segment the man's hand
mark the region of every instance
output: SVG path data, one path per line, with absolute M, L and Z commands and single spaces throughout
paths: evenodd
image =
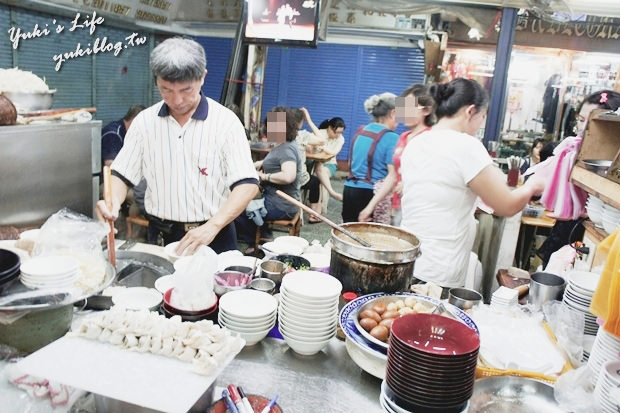
M 177 255 L 191 255 L 202 245 L 209 245 L 214 239 L 220 231 L 216 226 L 208 222 L 198 227 L 190 230 L 189 230 L 179 243 L 175 252 Z
M 99 200 L 96 205 L 95 212 L 96 218 L 100 221 L 107 221 L 111 220 L 114 221 L 118 218 L 120 206 L 117 202 L 113 201 L 113 205 L 111 211 L 107 206 L 105 200 Z

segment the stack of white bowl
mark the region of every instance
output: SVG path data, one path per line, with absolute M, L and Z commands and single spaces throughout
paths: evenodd
M 592 376 L 593 384 L 596 384 L 602 369 L 603 369 L 606 362 L 620 360 L 620 339 L 609 333 L 603 328 L 599 328 L 587 364 L 588 368 L 593 372 Z
M 322 350 L 336 333 L 338 314 L 338 303 L 343 284 L 331 275 L 316 271 L 301 271 L 288 273 L 283 279 L 280 289 L 279 324 L 279 329 L 286 342 L 292 350 L 299 354 L 306 355 L 314 354 Z
M 603 224 L 602 218 L 603 216 L 603 208 L 604 202 L 592 195 L 589 195 L 588 200 L 586 204 L 586 210 L 590 219 L 598 228 L 602 228 Z
M 596 321 L 596 316 L 589 311 L 592 299 L 600 278 L 600 274 L 590 272 L 573 270 L 567 274 L 568 282 L 562 300 L 563 305 L 569 309 L 576 312 L 583 313 L 585 322 L 584 325 L 584 334 L 595 336 L 599 327 Z
M 603 364 L 594 392 L 595 399 L 596 399 L 602 412 L 607 413 L 616 413 L 620 411 L 620 361 L 613 361 Z
M 242 289 L 228 292 L 221 297 L 219 301 L 219 306 L 218 323 L 219 325 L 239 334 L 246 341 L 246 345 L 254 345 L 266 337 L 268 333 L 275 325 L 277 313 L 277 301 L 274 297 L 267 293 L 259 291 L 247 289 Z
M 25 261 L 21 266 L 21 271 L 20 280 L 27 288 L 58 288 L 71 287 L 80 274 L 79 262 L 74 258 L 67 256 L 38 256 Z
M 602 208 L 602 221 L 603 229 L 609 234 L 613 233 L 620 225 L 620 210 L 617 209 L 608 204 L 604 204 Z

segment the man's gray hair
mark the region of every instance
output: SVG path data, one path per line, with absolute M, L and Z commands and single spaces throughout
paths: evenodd
M 150 62 L 150 67 L 155 78 L 158 77 L 166 81 L 175 82 L 197 80 L 201 79 L 206 68 L 206 57 L 204 49 L 199 43 L 191 39 L 178 37 L 174 37 L 164 41 L 155 47 L 151 53 Z

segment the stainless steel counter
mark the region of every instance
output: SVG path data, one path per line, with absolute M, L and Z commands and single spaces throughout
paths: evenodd
M 326 412 L 362 412 L 369 413 L 382 411 L 379 402 L 380 386 L 381 380 L 374 377 L 361 370 L 351 359 L 346 350 L 344 342 L 334 338 L 324 350 L 314 356 L 304 356 L 294 353 L 283 340 L 268 338 L 255 345 L 245 348 L 239 354 L 216 380 L 215 399 L 221 394 L 221 390 L 231 383 L 242 386 L 248 394 L 259 394 L 270 398 L 279 393 L 278 403 L 285 413 Z

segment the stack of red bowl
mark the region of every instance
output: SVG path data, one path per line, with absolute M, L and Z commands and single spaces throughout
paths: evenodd
M 215 303 L 211 307 L 199 310 L 185 310 L 174 307 L 170 302 L 171 295 L 174 288 L 170 288 L 164 295 L 162 306 L 162 310 L 165 316 L 169 318 L 175 315 L 180 315 L 183 321 L 198 321 L 204 319 L 216 320 L 217 316 L 218 300 L 217 295 L 214 294 L 215 298 Z
M 392 325 L 388 353 L 386 376 L 384 389 L 386 394 L 381 395 L 403 410 L 413 412 L 445 413 L 460 412 L 465 409 L 473 391 L 480 340 L 478 334 L 464 324 L 444 316 L 420 313 L 405 315 L 394 320 Z

